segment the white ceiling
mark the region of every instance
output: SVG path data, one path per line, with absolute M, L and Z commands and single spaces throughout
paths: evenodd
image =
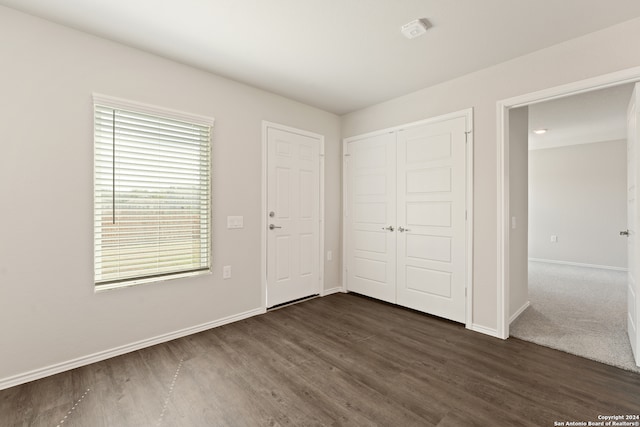
M 536 104 L 529 106 L 529 149 L 539 149 L 607 141 L 626 139 L 627 134 L 626 123 L 626 113 L 633 89 L 633 83 L 585 93 Z M 547 129 L 547 133 L 540 135 L 533 134 L 533 130 L 542 128 Z
M 20 10 L 188 64 L 340 114 L 358 109 L 466 74 L 542 48 L 640 16 L 640 0 L 266 0 L 0 0 L 0 4 Z M 427 19 L 431 27 L 424 36 L 411 40 L 405 39 L 400 32 L 401 25 L 418 18 Z

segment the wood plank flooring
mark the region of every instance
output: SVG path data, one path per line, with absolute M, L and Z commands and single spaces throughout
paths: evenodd
M 0 392 L 0 426 L 9 426 L 323 426 L 428 426 L 449 427 L 472 426 L 553 426 L 566 421 L 598 421 L 598 415 L 640 415 L 640 375 L 516 339 L 504 341 L 468 331 L 460 325 L 352 294 L 338 294 L 303 302 L 262 315 L 19 386 Z

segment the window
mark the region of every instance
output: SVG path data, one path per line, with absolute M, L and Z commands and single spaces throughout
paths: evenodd
M 213 120 L 129 102 L 94 94 L 94 261 L 95 283 L 97 289 L 106 289 L 164 279 L 198 274 L 209 271 L 211 264 L 211 133 Z

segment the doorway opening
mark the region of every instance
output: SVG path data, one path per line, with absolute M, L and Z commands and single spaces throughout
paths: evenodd
M 627 228 L 627 109 L 633 90 L 633 84 L 627 84 L 510 110 L 510 164 L 513 171 L 510 182 L 511 248 L 510 273 L 510 336 L 515 337 L 630 370 L 636 370 L 626 328 L 627 290 L 627 238 L 618 234 Z
M 530 254 L 528 242 L 529 230 L 527 223 L 529 211 L 527 206 L 529 150 L 527 144 L 530 129 L 528 124 L 529 114 L 527 107 L 534 109 L 541 107 L 542 102 L 564 99 L 567 103 L 573 95 L 597 96 L 595 91 L 608 88 L 622 91 L 621 85 L 640 81 L 640 67 L 604 76 L 498 102 L 498 125 L 500 145 L 499 158 L 500 167 L 498 180 L 500 197 L 499 202 L 499 218 L 498 239 L 499 261 L 498 271 L 500 284 L 498 299 L 499 305 L 499 335 L 505 339 L 510 336 L 509 323 L 527 308 L 528 276 L 529 258 L 537 257 Z M 511 139 L 513 130 L 511 126 L 522 126 L 517 117 L 518 109 L 524 117 L 525 134 L 525 147 L 520 154 L 520 166 L 524 158 L 524 174 L 517 164 L 511 165 L 514 154 L 512 150 L 518 150 L 518 146 Z M 513 200 L 523 195 L 513 192 L 512 185 L 524 189 L 525 197 L 524 210 L 513 216 Z M 563 238 L 547 231 L 538 233 L 546 238 L 551 249 L 558 249 Z M 583 262 L 573 261 L 572 268 L 592 268 L 600 262 Z M 522 285 L 522 276 L 526 284 L 524 288 L 524 303 L 514 308 L 512 300 L 522 301 Z M 544 262 L 537 264 L 532 269 L 540 270 L 540 264 L 547 267 L 554 264 Z M 565 263 L 555 265 L 568 267 L 572 260 L 564 259 Z M 570 167 L 563 170 L 571 177 Z M 597 146 L 593 140 L 591 149 Z M 516 117 L 511 124 L 512 114 Z M 579 264 L 592 264 L 587 266 Z M 611 264 L 607 262 L 601 265 Z

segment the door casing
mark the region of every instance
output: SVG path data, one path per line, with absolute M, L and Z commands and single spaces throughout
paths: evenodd
M 627 289 L 627 332 L 631 345 L 635 363 L 640 367 L 640 355 L 638 346 L 640 326 L 638 319 L 638 302 L 640 298 L 638 294 L 638 272 L 639 268 L 638 261 L 640 253 L 640 242 L 637 235 L 639 222 L 638 213 L 638 197 L 639 193 L 638 182 L 638 161 L 640 157 L 638 152 L 640 140 L 638 136 L 640 132 L 638 119 L 640 115 L 638 98 L 640 97 L 640 83 L 636 83 L 632 95 L 627 112 L 627 233 L 628 243 L 627 250 L 628 266 Z

